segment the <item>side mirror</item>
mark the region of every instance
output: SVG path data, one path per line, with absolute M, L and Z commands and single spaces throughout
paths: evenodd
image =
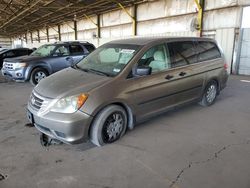
M 144 66 L 146 67 L 136 67 L 133 72 L 133 75 L 136 76 L 143 76 L 150 75 L 152 71 L 152 68 L 148 66 Z

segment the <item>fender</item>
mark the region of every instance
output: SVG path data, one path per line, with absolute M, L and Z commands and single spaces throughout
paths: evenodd
M 108 102 L 110 103 L 104 103 L 98 106 L 98 108 L 94 109 L 96 110 L 92 112 L 91 116 L 95 117 L 101 110 L 110 105 L 118 105 L 122 107 L 126 110 L 128 117 L 128 127 L 131 131 L 133 129 L 136 121 L 136 119 L 133 113 L 133 109 L 131 105 L 127 104 L 127 102 L 122 99 L 115 99 L 111 101 Z
M 26 71 L 25 74 L 25 80 L 29 80 L 32 72 L 35 68 L 42 68 L 46 70 L 49 74 L 49 75 L 53 73 L 52 69 L 50 65 L 44 62 L 35 62 L 37 63 L 32 63 L 28 66 Z

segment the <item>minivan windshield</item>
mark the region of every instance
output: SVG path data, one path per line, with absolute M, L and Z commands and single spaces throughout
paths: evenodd
M 115 44 L 108 44 L 102 46 L 98 48 L 93 52 L 77 64 L 75 67 L 87 72 L 90 72 L 103 75 L 110 76 L 115 76 L 120 73 L 133 57 L 140 47 L 137 45 Z
M 32 53 L 31 52 L 31 56 L 40 56 L 45 57 L 50 56 L 56 47 L 56 45 L 43 45 L 40 47 Z

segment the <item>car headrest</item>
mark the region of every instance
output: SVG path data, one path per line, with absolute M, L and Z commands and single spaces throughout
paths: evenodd
M 161 51 L 156 51 L 154 54 L 154 60 L 157 61 L 165 61 L 164 53 Z

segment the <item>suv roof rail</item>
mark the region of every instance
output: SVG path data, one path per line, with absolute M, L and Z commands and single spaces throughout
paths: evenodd
M 90 43 L 87 41 L 60 41 L 53 43 L 56 44 L 64 44 L 67 43 L 65 44 L 74 43 L 79 43 L 77 44 L 82 43 Z

